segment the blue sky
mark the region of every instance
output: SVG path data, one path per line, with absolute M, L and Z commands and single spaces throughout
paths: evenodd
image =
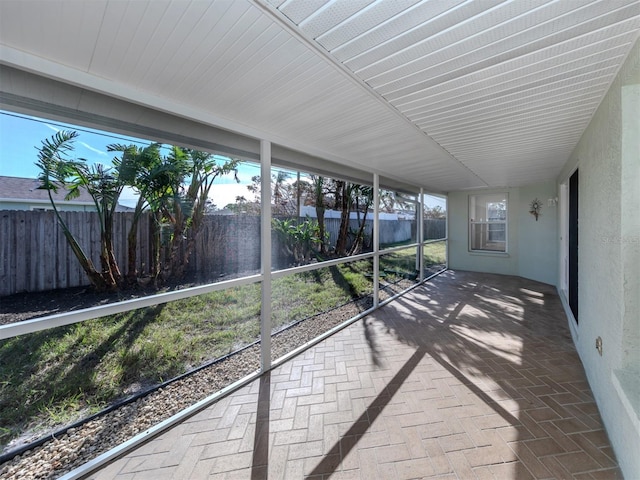
M 76 130 L 79 134 L 74 144 L 73 158 L 82 158 L 91 164 L 99 163 L 109 165 L 118 152 L 107 152 L 107 144 L 130 144 L 147 145 L 151 142 L 138 138 L 108 133 L 58 122 L 8 112 L 0 110 L 0 175 L 29 178 L 37 178 L 39 171 L 36 165 L 38 150 L 43 140 L 50 137 L 60 130 Z M 251 177 L 259 174 L 259 168 L 249 165 L 239 170 L 240 185 L 231 176 L 217 178 L 213 201 L 219 207 L 235 202 L 236 195 L 243 195 L 249 199 L 249 193 L 246 186 L 251 183 Z M 123 192 L 120 203 L 131 206 L 135 205 L 137 197 L 133 191 L 129 189 Z
M 98 163 L 109 164 L 115 154 L 107 152 L 106 145 L 114 143 L 137 143 L 142 145 L 149 142 L 129 137 L 106 134 L 99 134 L 92 130 L 60 123 L 19 115 L 4 111 L 0 111 L 0 143 L 3 147 L 0 151 L 0 175 L 35 178 L 39 172 L 36 165 L 38 149 L 41 145 L 41 141 L 50 137 L 60 130 L 78 130 L 79 136 L 75 143 L 74 157 L 84 158 L 90 163 Z
M 0 175 L 29 178 L 37 178 L 39 171 L 35 164 L 39 147 L 44 139 L 49 138 L 59 130 L 74 130 L 79 133 L 72 156 L 76 158 L 84 158 L 89 164 L 98 163 L 108 165 L 117 152 L 107 152 L 107 145 L 115 143 L 147 145 L 151 142 L 142 139 L 109 133 L 38 118 L 17 114 L 0 110 Z M 251 163 L 244 163 L 239 170 L 240 184 L 236 183 L 232 176 L 216 178 L 216 185 L 213 189 L 213 202 L 220 208 L 229 203 L 235 203 L 236 196 L 243 196 L 249 200 L 253 200 L 253 194 L 247 190 L 247 185 L 251 184 L 251 177 L 260 174 L 258 165 Z M 131 206 L 135 204 L 136 194 L 128 188 L 121 196 L 121 203 Z M 426 202 L 430 206 L 445 206 L 445 201 L 438 197 L 429 197 Z

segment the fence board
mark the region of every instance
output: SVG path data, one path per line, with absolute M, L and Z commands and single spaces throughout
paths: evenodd
M 1 215 L 0 236 L 0 296 L 18 293 L 89 285 L 85 274 L 68 244 L 53 212 L 29 211 L 3 211 Z M 187 270 L 200 280 L 211 281 L 221 276 L 246 274 L 256 272 L 260 267 L 260 218 L 256 216 L 227 216 L 213 215 L 205 217 L 202 233 L 196 240 Z M 99 258 L 100 232 L 96 212 L 61 212 L 62 217 L 86 254 L 90 256 L 97 270 L 102 269 Z M 155 250 L 152 245 L 154 221 L 149 214 L 143 214 L 139 220 L 138 235 L 137 267 L 140 275 L 149 275 Z M 123 275 L 127 273 L 127 234 L 133 219 L 133 213 L 117 213 L 114 222 L 114 249 Z M 415 222 L 408 220 L 391 221 L 383 220 L 381 230 L 380 243 L 398 243 L 415 238 Z M 446 221 L 429 219 L 424 221 L 425 239 L 444 238 Z M 332 245 L 336 244 L 340 222 L 340 218 L 329 218 L 324 221 Z M 366 223 L 365 231 L 370 245 L 373 221 L 370 217 Z M 350 223 L 350 230 L 357 230 L 358 224 L 354 218 Z M 274 241 L 273 255 L 278 256 L 278 243 Z
M 38 289 L 43 290 L 51 289 L 50 275 L 48 276 L 46 272 L 52 269 L 44 269 L 44 264 L 46 263 L 36 258 L 32 260 L 35 264 L 35 272 Z M 49 241 L 45 235 L 45 222 L 39 221 L 36 226 L 36 243 L 39 249 L 43 247 L 46 243 L 50 247 Z M 46 215 L 49 212 L 41 212 Z M 49 280 L 49 287 L 47 284 L 47 280 Z
M 39 222 L 37 217 L 41 215 L 39 211 L 37 216 L 31 216 L 26 216 L 25 226 L 26 242 L 29 246 L 29 252 L 34 252 L 34 255 L 29 254 L 27 258 L 26 257 L 28 274 L 27 281 L 27 285 L 33 285 L 34 289 L 38 290 L 38 281 L 36 267 L 36 260 L 39 256 L 38 254 L 37 229 Z
M 424 228 L 423 232 L 425 240 L 445 238 L 446 234 L 446 219 L 424 219 Z
M 55 222 L 52 231 L 52 236 L 55 240 L 56 250 L 56 258 L 60 259 L 66 256 L 66 251 L 68 248 L 67 244 L 57 222 Z M 57 263 L 56 274 L 56 284 L 54 288 L 60 288 L 61 285 L 67 285 L 69 276 L 70 262 Z
M 1 212 L 2 214 L 0 220 L 0 239 L 4 239 L 4 241 L 0 241 L 0 264 L 1 268 L 0 275 L 0 284 L 8 284 L 12 280 L 9 273 L 12 269 L 10 264 L 11 260 L 10 250 L 12 241 L 11 237 L 9 217 L 7 213 Z
M 15 291 L 25 291 L 27 286 L 26 279 L 26 256 L 24 251 L 25 235 L 24 212 L 19 212 L 18 211 L 14 229 L 13 242 L 14 251 L 17 253 L 13 256 L 14 262 L 13 264 L 14 268 L 13 273 L 16 279 Z

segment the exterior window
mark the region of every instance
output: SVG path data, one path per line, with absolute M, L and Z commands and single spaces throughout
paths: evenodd
M 508 198 L 506 193 L 491 194 L 469 195 L 469 251 L 507 252 L 507 208 Z

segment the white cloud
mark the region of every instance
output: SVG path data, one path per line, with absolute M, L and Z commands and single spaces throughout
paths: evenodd
M 254 193 L 247 191 L 247 184 L 215 184 L 210 192 L 209 197 L 219 210 L 230 204 L 235 204 L 237 196 L 244 196 L 247 200 L 252 201 L 254 198 Z M 119 199 L 119 203 L 133 208 L 137 203 L 139 195 L 132 187 L 124 187 Z
M 217 208 L 221 209 L 230 203 L 233 204 L 236 202 L 236 197 L 243 196 L 248 200 L 253 200 L 254 194 L 247 189 L 247 184 L 239 184 L 236 183 L 232 184 L 214 184 L 210 192 L 209 197 L 216 206 Z
M 119 199 L 119 203 L 126 206 L 134 208 L 138 200 L 139 195 L 132 187 L 125 186 L 121 194 Z
M 107 154 L 106 152 L 102 151 L 91 146 L 84 142 L 80 142 L 80 144 L 89 150 L 94 152 L 100 155 L 106 156 Z
M 45 126 L 52 130 L 56 132 L 60 132 L 61 130 L 58 128 L 54 126 L 47 123 L 44 123 Z

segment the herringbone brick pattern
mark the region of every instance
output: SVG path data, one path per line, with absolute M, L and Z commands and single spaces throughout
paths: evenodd
M 622 478 L 619 471 L 586 379 L 566 326 L 566 318 L 552 287 L 519 278 L 449 271 L 340 332 L 92 475 L 91 479 L 303 479 L 407 479 L 420 478 L 481 479 L 543 479 L 550 478 L 595 479 Z

